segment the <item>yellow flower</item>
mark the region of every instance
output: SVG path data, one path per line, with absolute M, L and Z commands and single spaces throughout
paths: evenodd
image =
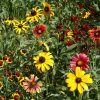
M 0 96 L 0 100 L 5 100 L 5 97 L 4 96 Z
M 34 63 L 36 67 L 40 72 L 40 69 L 43 73 L 44 72 L 48 70 L 50 70 L 50 65 L 52 68 L 54 64 L 53 57 L 50 52 L 41 52 L 35 57 L 33 57 Z
M 46 51 L 49 51 L 49 48 L 46 42 L 42 41 L 39 42 L 40 46 L 42 46 L 46 48 Z
M 20 52 L 21 55 L 25 56 L 27 52 L 25 49 L 21 49 Z
M 14 92 L 12 95 L 12 98 L 15 100 L 20 100 L 20 96 L 18 92 Z
M 68 39 L 69 38 L 72 38 L 73 34 L 72 30 L 71 32 L 70 30 L 67 34 Z
M 3 84 L 0 80 L 0 91 L 3 87 Z
M 79 68 L 81 67 L 77 67 L 76 66 L 75 75 L 72 73 L 70 73 L 66 76 L 69 78 L 66 79 L 66 83 L 68 83 L 67 86 L 70 87 L 70 91 L 75 91 L 77 88 L 80 94 L 81 94 L 85 91 L 83 90 L 88 90 L 88 85 L 86 84 L 91 83 L 93 83 L 92 78 L 90 78 L 90 74 L 85 74 L 85 71 L 83 71 Z
M 46 2 L 44 4 L 43 2 L 44 9 L 43 10 L 43 14 L 46 15 L 50 16 L 54 16 L 54 13 L 51 7 L 51 5 Z
M 26 22 L 22 21 L 21 22 L 17 21 L 18 22 L 14 25 L 15 29 L 14 29 L 19 35 L 22 31 L 27 32 L 27 29 L 30 27 L 26 25 Z
M 10 18 L 4 21 L 7 25 L 15 25 L 16 22 L 17 24 L 17 20 L 13 19 L 14 18 Z
M 86 19 L 92 14 L 89 12 L 85 12 L 85 14 L 82 18 Z
M 26 17 L 26 21 L 32 22 L 37 21 L 37 23 L 40 18 L 41 20 L 41 16 L 43 15 L 41 12 L 42 9 L 37 9 L 37 7 L 31 9 L 33 10 L 27 14 Z

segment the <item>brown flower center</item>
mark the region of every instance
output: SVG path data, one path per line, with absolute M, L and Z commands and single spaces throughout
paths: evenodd
M 81 78 L 76 78 L 76 83 L 80 83 L 82 81 Z
M 15 95 L 14 98 L 14 100 L 19 100 L 21 98 L 17 95 Z
M 38 30 L 38 32 L 40 35 L 42 31 L 40 30 Z
M 41 56 L 39 59 L 40 64 L 41 63 L 44 63 L 45 62 L 45 58 Z
M 19 23 L 18 28 L 22 28 L 23 26 L 24 25 L 20 24 Z
M 49 12 L 49 7 L 45 7 L 44 10 L 45 12 Z
M 25 53 L 26 53 L 26 50 L 23 49 L 22 52 Z
M 76 64 L 77 66 L 81 66 L 83 63 L 84 62 L 80 60 L 76 62 L 78 63 Z
M 35 10 L 32 10 L 31 13 L 32 16 L 35 16 L 37 14 Z
M 100 36 L 100 35 L 97 31 L 94 35 L 96 37 Z
M 32 82 L 29 84 L 31 89 L 32 88 L 36 85 L 36 82 Z
M 0 66 L 2 66 L 3 65 L 3 61 L 0 61 Z

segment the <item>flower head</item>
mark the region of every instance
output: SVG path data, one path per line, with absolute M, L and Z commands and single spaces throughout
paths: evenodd
M 96 28 L 96 29 L 89 30 L 90 38 L 94 40 L 94 41 L 99 40 L 100 40 L 100 28 Z
M 41 89 L 42 83 L 40 82 L 38 82 L 38 77 L 33 74 L 34 75 L 31 75 L 30 79 L 27 77 L 26 77 L 24 82 L 23 83 L 23 87 L 26 91 L 27 92 L 28 92 L 32 94 L 37 93 L 35 92 L 39 93 Z
M 31 9 L 33 10 L 27 14 L 26 17 L 26 21 L 32 22 L 37 21 L 37 23 L 40 18 L 41 20 L 41 16 L 43 15 L 41 12 L 42 9 L 39 9 L 36 7 Z
M 43 14 L 47 16 L 54 16 L 54 12 L 52 10 L 51 5 L 46 2 L 43 3 L 44 9 L 43 10 Z
M 18 92 L 14 92 L 12 95 L 12 98 L 15 100 L 20 100 L 20 94 Z
M 36 67 L 39 71 L 41 70 L 43 72 L 47 71 L 45 70 L 50 70 L 50 65 L 52 68 L 54 64 L 53 57 L 50 52 L 40 52 L 37 56 L 32 59 L 34 59 L 34 63 Z
M 15 25 L 16 22 L 17 24 L 17 20 L 16 20 L 12 18 L 8 18 L 8 19 L 4 21 L 7 25 Z
M 72 59 L 70 62 L 71 69 L 74 70 L 77 68 L 75 67 L 79 67 L 83 70 L 87 70 L 89 68 L 88 63 L 89 65 L 89 59 L 86 54 L 82 53 L 78 54 L 76 54 Z
M 0 80 L 0 91 L 3 87 L 3 84 Z
M 82 13 L 84 14 L 82 18 L 86 19 L 92 14 L 89 12 L 84 12 L 86 13 Z
M 42 36 L 43 36 L 47 29 L 46 25 L 42 24 L 38 24 L 40 25 L 35 25 L 37 26 L 33 27 L 33 35 L 38 38 Z
M 67 76 L 66 82 L 68 87 L 70 87 L 70 91 L 75 91 L 77 89 L 80 94 L 81 94 L 85 91 L 83 90 L 88 90 L 88 85 L 86 84 L 93 83 L 92 78 L 90 78 L 90 74 L 85 74 L 85 71 L 83 71 L 79 68 L 81 67 L 76 67 L 75 72 L 75 74 L 71 73 L 70 72 Z
M 21 55 L 25 56 L 27 52 L 25 49 L 21 49 L 20 52 Z
M 27 32 L 27 29 L 30 27 L 26 25 L 26 22 L 22 21 L 21 22 L 17 21 L 18 22 L 14 25 L 15 29 L 13 29 L 17 32 L 16 33 L 20 34 L 22 31 Z
M 4 96 L 0 96 L 0 100 L 5 100 L 5 97 Z

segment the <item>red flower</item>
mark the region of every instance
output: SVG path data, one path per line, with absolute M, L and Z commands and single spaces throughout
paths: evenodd
M 84 31 L 88 31 L 90 28 L 91 27 L 87 24 L 83 24 L 81 27 L 82 30 Z
M 95 41 L 100 40 L 100 28 L 96 28 L 98 29 L 93 29 L 89 31 L 90 37 L 92 39 Z
M 47 29 L 46 25 L 42 24 L 38 24 L 40 25 L 35 25 L 37 26 L 33 27 L 33 31 L 32 31 L 34 36 L 38 38 L 42 37 L 44 35 L 44 31 L 45 33 Z
M 81 54 L 76 54 L 72 59 L 70 62 L 71 69 L 74 70 L 77 68 L 75 67 L 79 67 L 83 70 L 87 70 L 89 68 L 88 63 L 89 65 L 89 59 L 86 54 L 80 53 Z
M 74 44 L 73 41 L 69 40 L 67 40 L 66 43 L 67 46 L 70 46 Z
M 77 16 L 71 16 L 70 19 L 70 21 L 75 22 L 78 20 Z

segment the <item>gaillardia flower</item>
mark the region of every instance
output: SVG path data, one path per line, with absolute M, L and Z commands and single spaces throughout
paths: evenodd
M 90 78 L 90 74 L 85 74 L 85 71 L 83 71 L 79 68 L 81 67 L 76 67 L 75 72 L 75 74 L 71 73 L 70 72 L 67 76 L 67 79 L 64 81 L 66 82 L 68 87 L 70 87 L 70 91 L 75 91 L 77 89 L 80 94 L 81 94 L 86 90 L 88 90 L 88 85 L 86 84 L 93 83 L 92 78 Z
M 30 79 L 27 77 L 26 77 L 24 82 L 23 83 L 23 87 L 26 91 L 27 92 L 32 93 L 30 94 L 39 93 L 40 92 L 42 84 L 41 82 L 38 82 L 38 77 L 33 74 L 34 75 L 31 75 Z
M 0 96 L 0 100 L 5 100 L 5 97 L 4 96 Z
M 39 18 L 40 20 L 42 15 L 43 15 L 41 11 L 43 9 L 39 9 L 36 7 L 31 9 L 33 10 L 27 14 L 26 17 L 26 21 L 32 22 L 37 21 L 38 23 Z
M 87 70 L 89 68 L 88 63 L 89 65 L 89 59 L 86 54 L 82 53 L 78 54 L 76 54 L 72 59 L 70 62 L 71 69 L 74 70 L 77 68 L 75 67 L 79 67 L 83 70 Z
M 13 29 L 17 32 L 16 33 L 20 34 L 22 31 L 27 32 L 27 29 L 30 27 L 26 25 L 26 22 L 22 21 L 21 22 L 17 21 L 18 22 L 14 25 L 15 29 Z
M 42 24 L 40 24 L 35 26 L 34 26 L 32 31 L 34 36 L 38 38 L 43 36 L 47 29 L 46 25 Z
M 51 5 L 46 2 L 43 3 L 44 9 L 43 10 L 43 14 L 47 16 L 54 16 L 54 12 L 52 10 Z
M 16 20 L 12 18 L 8 18 L 8 19 L 4 21 L 7 25 L 15 25 L 16 22 L 17 24 L 17 20 Z
M 0 91 L 3 87 L 3 84 L 0 80 Z
M 46 70 L 50 70 L 50 66 L 53 67 L 54 63 L 53 57 L 50 52 L 41 52 L 35 57 L 33 57 L 34 63 L 36 67 L 39 71 L 42 70 L 40 71 L 45 72 Z
M 89 30 L 90 38 L 94 40 L 94 41 L 99 40 L 100 40 L 100 28 L 94 28 L 96 29 Z

